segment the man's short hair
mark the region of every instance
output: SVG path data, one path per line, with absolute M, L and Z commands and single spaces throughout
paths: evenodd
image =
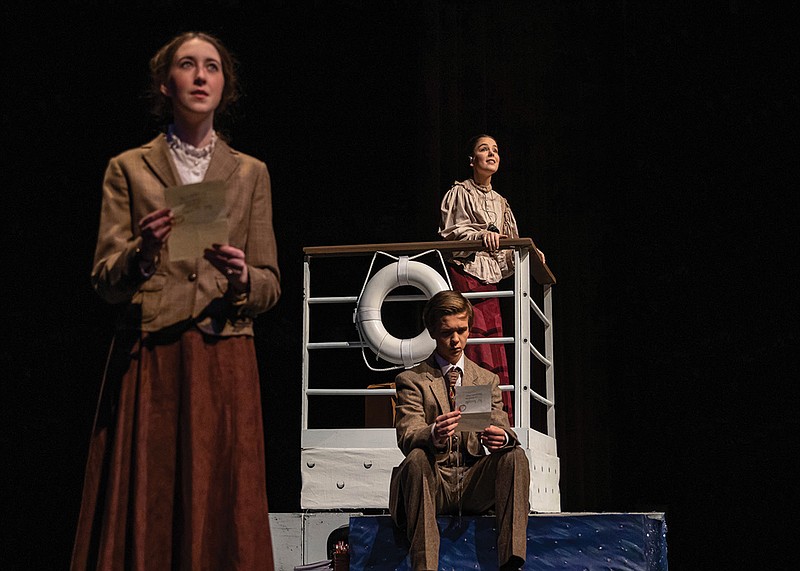
M 472 327 L 474 314 L 472 305 L 460 292 L 452 290 L 443 290 L 434 295 L 426 304 L 423 313 L 424 324 L 431 335 L 434 333 L 442 317 L 449 315 L 455 315 L 466 313 L 469 326 Z

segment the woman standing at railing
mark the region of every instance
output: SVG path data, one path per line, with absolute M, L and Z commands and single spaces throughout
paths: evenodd
M 500 157 L 497 143 L 493 136 L 482 134 L 469 139 L 467 150 L 473 177 L 460 182 L 456 181 L 442 199 L 439 235 L 446 240 L 481 240 L 485 250 L 466 252 L 454 252 L 450 260 L 449 269 L 453 287 L 462 292 L 481 292 L 496 291 L 498 282 L 512 275 L 514 270 L 514 250 L 499 250 L 500 238 L 519 238 L 517 224 L 507 200 L 493 189 L 491 182 L 499 167 Z M 503 337 L 503 331 L 499 300 L 495 298 L 481 299 L 472 299 L 475 314 L 470 337 Z M 473 344 L 466 347 L 466 357 L 499 376 L 501 385 L 510 384 L 505 346 L 501 344 Z M 513 426 L 513 395 L 509 392 L 503 392 L 504 407 Z M 540 257 L 544 262 L 544 255 L 538 251 Z

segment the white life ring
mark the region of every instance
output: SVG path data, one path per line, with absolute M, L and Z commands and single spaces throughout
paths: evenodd
M 396 262 L 388 265 L 377 272 L 366 284 L 359 301 L 356 311 L 359 329 L 368 346 L 380 357 L 389 362 L 410 367 L 428 357 L 435 350 L 436 343 L 425 329 L 418 336 L 408 339 L 400 339 L 390 335 L 382 323 L 381 314 L 381 306 L 389 292 L 398 287 L 411 284 L 424 292 L 428 299 L 440 291 L 451 289 L 440 274 L 428 265 L 402 257 Z

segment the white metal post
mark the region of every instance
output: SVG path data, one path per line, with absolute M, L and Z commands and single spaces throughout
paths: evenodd
M 552 297 L 552 288 L 550 284 L 545 284 L 543 287 L 543 307 L 546 319 L 545 328 L 544 344 L 545 356 L 549 363 L 546 367 L 546 390 L 547 398 L 551 403 L 547 409 L 547 428 L 548 434 L 553 440 L 553 445 L 556 446 L 555 398 L 554 361 L 553 332 Z
M 530 339 L 530 319 L 529 302 L 530 280 L 530 266 L 528 250 L 521 251 L 518 247 L 514 250 L 515 264 L 515 272 L 514 311 L 515 315 L 514 352 L 515 371 L 514 408 L 514 427 L 526 429 L 530 428 L 530 352 L 528 346 Z
M 303 290 L 302 343 L 302 394 L 301 430 L 308 430 L 308 400 L 309 378 L 309 355 L 308 346 L 310 339 L 310 305 L 309 301 L 311 296 L 310 281 L 311 283 L 310 268 L 310 256 L 304 256 Z

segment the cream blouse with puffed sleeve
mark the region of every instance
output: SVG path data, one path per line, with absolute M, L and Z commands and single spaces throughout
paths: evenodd
M 442 199 L 439 235 L 446 240 L 481 240 L 483 235 L 488 232 L 491 225 L 510 238 L 519 238 L 517 224 L 507 200 L 497 193 L 490 185 L 485 186 L 477 185 L 471 178 L 461 182 L 456 181 Z M 452 252 L 452 262 L 463 267 L 464 271 L 485 283 L 495 283 L 513 274 L 514 268 L 513 250 L 502 250 L 494 252 L 481 251 L 473 252 Z

